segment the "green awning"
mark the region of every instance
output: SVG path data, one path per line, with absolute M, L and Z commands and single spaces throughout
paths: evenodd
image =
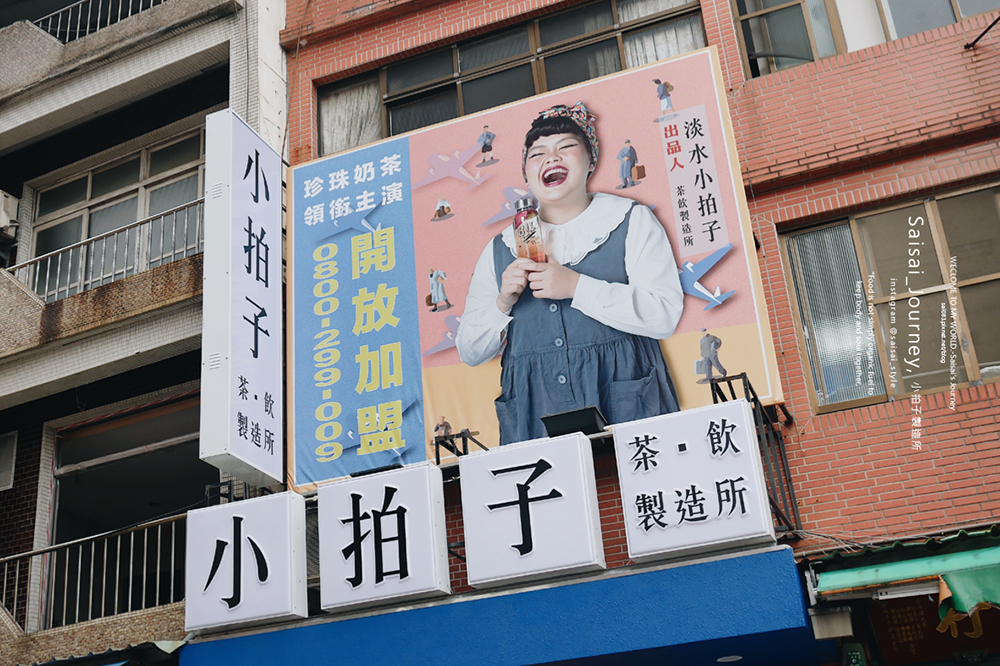
M 817 591 L 820 596 L 931 579 L 942 575 L 954 594 L 956 611 L 965 612 L 983 600 L 1000 604 L 1000 546 L 871 565 L 824 572 L 819 575 Z

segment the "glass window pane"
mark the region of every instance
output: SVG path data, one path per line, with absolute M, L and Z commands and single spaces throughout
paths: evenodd
M 963 17 L 967 17 L 986 12 L 1000 9 L 1000 0 L 958 0 L 959 9 Z
M 466 113 L 472 113 L 531 96 L 535 94 L 531 69 L 530 65 L 524 65 L 470 81 L 462 84 L 464 107 Z
M 454 118 L 458 116 L 458 109 L 457 88 L 450 87 L 445 91 L 407 103 L 389 109 L 390 121 L 390 134 L 395 135 Z
M 87 258 L 85 273 L 85 281 L 96 285 L 105 284 L 128 275 L 134 272 L 136 239 L 138 232 L 137 227 L 106 236 L 87 245 L 89 254 Z M 137 199 L 132 198 L 90 213 L 89 237 L 93 238 L 127 225 L 136 221 Z
M 543 47 L 594 32 L 613 25 L 613 17 L 610 2 L 603 2 L 581 8 L 538 21 L 541 44 Z
M 38 215 L 43 216 L 72 204 L 86 200 L 88 180 L 85 176 L 47 191 L 40 193 L 39 210 Z
M 621 65 L 616 39 L 610 39 L 553 56 L 544 59 L 548 90 L 551 90 L 615 72 L 620 71 Z
M 619 0 L 618 4 L 619 20 L 623 23 L 634 20 L 676 7 L 688 4 L 691 0 Z
M 197 248 L 198 215 L 196 211 L 187 208 L 172 214 L 154 219 L 149 224 L 149 238 L 148 243 L 150 268 L 194 252 Z M 192 174 L 191 176 L 151 191 L 149 201 L 149 217 L 192 201 L 198 198 L 198 174 Z
M 857 219 L 869 269 L 876 273 L 876 291 L 878 296 L 889 296 L 893 284 L 898 294 L 943 284 L 934 244 L 924 206 L 917 205 Z
M 353 81 L 346 85 L 334 85 L 320 88 L 317 93 L 319 109 L 319 146 L 320 156 L 333 154 L 382 139 L 381 103 L 379 88 L 378 72 L 359 80 Z
M 813 60 L 812 50 L 801 6 L 793 6 L 740 22 L 748 52 L 747 57 L 759 70 L 754 75 L 770 73 L 773 62 L 774 69 L 780 69 L 796 66 Z
M 1000 187 L 968 194 L 938 200 L 938 206 L 950 253 L 955 259 L 958 281 L 1000 272 Z
M 1000 337 L 997 333 L 1000 328 L 1000 281 L 991 281 L 959 289 L 970 331 L 971 341 L 974 346 L 978 363 L 983 379 L 1000 377 Z M 961 350 L 957 350 L 961 361 Z
M 789 0 L 737 0 L 737 6 L 740 16 L 772 8 L 782 4 L 786 4 Z
M 150 158 L 150 176 L 155 175 L 196 160 L 200 157 L 200 136 L 197 135 L 152 152 Z
M 661 24 L 623 36 L 626 64 L 629 68 L 638 66 L 698 49 L 706 46 L 701 16 L 700 14 Z
M 49 227 L 38 232 L 35 245 L 35 257 L 40 256 L 71 245 L 81 240 L 83 216 L 80 216 L 54 226 Z
M 955 376 L 950 371 L 948 348 L 948 316 L 946 291 L 912 297 L 896 301 L 894 309 L 891 304 L 880 305 L 876 308 L 880 319 L 884 343 L 890 356 L 889 365 L 890 377 L 895 372 L 896 382 L 894 394 L 909 393 L 948 385 L 954 376 L 955 383 L 964 383 L 968 380 L 963 358 L 960 352 L 955 357 Z M 942 344 L 946 346 L 942 355 Z
M 136 157 L 135 159 L 93 174 L 92 191 L 91 197 L 97 197 L 138 182 L 139 178 L 140 159 Z
M 148 216 L 153 216 L 186 203 L 193 201 L 198 198 L 198 174 L 193 174 L 188 177 L 150 191 L 149 196 L 149 207 Z
M 425 83 L 453 75 L 454 71 L 453 58 L 451 48 L 391 66 L 387 67 L 387 89 L 389 94 Z
M 898 39 L 925 31 L 955 23 L 955 17 L 950 0 L 921 0 L 917 3 L 912 0 L 883 0 L 888 6 L 887 17 L 894 39 Z
M 469 44 L 459 46 L 459 65 L 460 71 L 467 71 L 528 53 L 530 49 L 527 27 L 524 27 Z
M 820 58 L 836 55 L 836 46 L 833 36 L 825 0 L 805 0 L 806 7 L 816 47 L 817 53 Z
M 882 369 L 875 343 L 873 324 L 868 314 L 864 289 L 849 225 L 843 224 L 792 237 L 788 242 L 790 263 L 818 404 L 825 405 L 886 394 Z M 856 318 L 859 307 L 862 313 L 860 324 Z
M 76 248 L 38 262 L 35 268 L 35 273 L 31 278 L 31 286 L 39 296 L 50 302 L 59 297 L 71 295 L 78 292 L 78 282 L 80 249 Z M 73 245 L 81 240 L 83 217 L 80 216 L 38 232 L 35 245 L 35 257 Z
M 88 238 L 92 238 L 99 235 L 132 223 L 137 220 L 137 199 L 134 197 L 99 210 L 91 211 Z

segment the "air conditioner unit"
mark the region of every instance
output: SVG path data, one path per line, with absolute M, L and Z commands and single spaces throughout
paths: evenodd
M 17 215 L 18 199 L 0 190 L 0 239 L 14 240 L 18 224 L 17 219 Z

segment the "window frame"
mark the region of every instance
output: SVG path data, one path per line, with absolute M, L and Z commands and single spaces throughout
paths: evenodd
M 18 430 L 0 433 L 0 446 L 8 438 L 10 438 L 11 453 L 10 480 L 7 484 L 0 485 L 0 492 L 6 491 L 13 488 L 16 471 L 16 462 L 17 448 Z
M 799 5 L 805 23 L 812 54 L 812 63 L 821 59 L 818 53 L 814 33 L 805 0 L 790 0 L 775 6 L 741 15 L 736 0 L 730 0 L 730 5 L 735 25 L 745 77 L 747 79 L 758 78 L 806 64 L 805 62 L 780 69 L 775 69 L 773 56 L 768 59 L 771 72 L 754 76 L 742 28 L 742 22 L 747 19 L 760 17 L 777 11 Z M 842 55 L 848 53 L 845 35 L 835 0 L 824 0 L 836 51 L 835 55 Z M 900 38 L 893 36 L 896 32 L 894 23 L 890 23 L 887 6 L 888 0 L 873 0 L 879 17 L 883 42 L 894 41 Z M 955 20 L 953 24 L 974 17 L 989 14 L 997 10 L 989 10 L 975 14 L 964 15 L 958 0 L 949 0 Z
M 403 60 L 379 67 L 378 72 L 382 135 L 383 139 L 393 136 L 390 119 L 391 109 L 453 86 L 457 94 L 458 118 L 466 115 L 462 84 L 525 65 L 530 65 L 535 96 L 549 91 L 545 69 L 545 59 L 613 38 L 616 42 L 621 70 L 627 69 L 623 36 L 655 25 L 695 15 L 702 16 L 700 0 L 695 0 L 625 22 L 621 22 L 617 0 L 598 0 L 567 8 L 465 40 Z M 538 23 L 571 12 L 603 3 L 610 3 L 613 23 L 607 27 L 542 47 Z M 461 48 L 519 29 L 527 29 L 529 49 L 524 53 L 466 70 L 461 69 L 460 56 Z M 451 51 L 453 68 L 451 75 L 424 82 L 388 93 L 388 69 L 401 63 L 435 55 L 446 51 Z M 357 77 L 352 77 L 321 86 L 315 86 L 317 121 L 319 126 L 319 89 L 340 84 L 349 86 Z M 703 42 L 709 44 L 703 19 L 701 26 Z M 357 76 L 370 74 L 370 70 Z
M 741 15 L 736 0 L 730 0 L 740 50 L 740 54 L 746 79 L 758 78 L 820 60 L 811 20 L 805 0 L 790 0 L 775 6 Z M 806 28 L 812 56 L 812 60 L 778 70 L 774 64 L 774 57 L 768 57 L 770 72 L 753 76 L 749 55 L 742 28 L 743 21 L 759 17 L 796 6 L 800 8 Z M 835 0 L 824 0 L 837 55 L 847 53 L 846 42 Z M 881 9 L 881 0 L 874 0 L 878 6 L 884 34 L 888 34 L 885 29 L 885 18 Z
M 149 192 L 172 181 L 187 177 L 194 173 L 198 174 L 198 192 L 204 192 L 205 128 L 203 123 L 198 128 L 186 130 L 125 155 L 79 171 L 39 188 L 35 196 L 29 253 L 30 258 L 37 258 L 38 234 L 82 215 L 81 237 L 66 248 L 90 239 L 90 219 L 91 213 L 125 201 L 134 196 L 137 200 L 136 207 L 136 222 L 148 218 Z M 189 139 L 199 136 L 199 156 L 197 160 L 193 160 L 159 173 L 154 176 L 149 176 L 151 153 Z M 92 197 L 94 174 L 102 172 L 140 157 L 139 180 L 96 197 Z M 87 179 L 86 196 L 83 200 L 39 216 L 42 197 L 45 193 L 82 177 Z
M 952 286 L 949 280 L 949 260 L 952 256 L 938 207 L 938 201 L 1000 187 L 1000 181 L 990 181 L 942 193 L 863 210 L 827 222 L 789 230 L 780 235 L 779 250 L 782 262 L 790 269 L 783 272 L 792 307 L 792 316 L 811 409 L 814 414 L 826 414 L 864 406 L 907 399 L 916 394 L 927 395 L 950 392 L 951 384 L 922 388 L 917 392 L 903 390 L 905 385 L 900 379 L 896 393 L 891 389 L 887 350 L 878 308 L 892 300 L 889 295 L 870 297 L 865 289 L 865 304 L 874 306 L 872 321 L 876 348 L 886 390 L 886 394 L 823 405 L 819 404 L 812 362 L 807 351 L 814 348 L 803 332 L 803 318 L 807 316 L 797 295 L 796 282 L 802 283 L 801 262 L 791 260 L 789 245 L 794 237 L 848 223 L 862 280 L 873 274 L 878 278 L 878 272 L 870 267 L 866 250 L 870 250 L 861 235 L 858 219 L 916 206 L 923 206 L 934 246 L 936 264 L 941 271 L 943 283 L 922 289 L 919 296 L 947 293 Z M 1000 376 L 983 378 L 976 353 L 962 294 L 962 288 L 989 282 L 1000 282 L 1000 271 L 956 281 L 956 307 L 960 341 L 958 346 L 963 360 L 967 381 L 954 383 L 955 391 L 1000 381 Z M 915 292 L 899 292 L 895 296 L 897 304 Z M 994 195 L 1000 212 L 1000 191 Z

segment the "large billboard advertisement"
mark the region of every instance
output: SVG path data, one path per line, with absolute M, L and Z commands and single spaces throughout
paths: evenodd
M 300 490 L 356 472 L 434 457 L 433 437 L 467 429 L 486 447 L 540 436 L 538 416 L 596 403 L 613 424 L 679 407 L 685 409 L 711 404 L 710 377 L 746 372 L 765 404 L 782 399 L 757 259 L 716 51 L 710 48 L 535 97 L 298 166 L 290 169 L 288 305 L 290 422 L 289 481 Z M 547 264 L 516 259 L 515 212 L 519 201 L 540 211 Z M 539 114 L 573 123 L 571 132 L 540 131 Z M 560 220 L 580 194 L 585 195 L 584 213 Z

